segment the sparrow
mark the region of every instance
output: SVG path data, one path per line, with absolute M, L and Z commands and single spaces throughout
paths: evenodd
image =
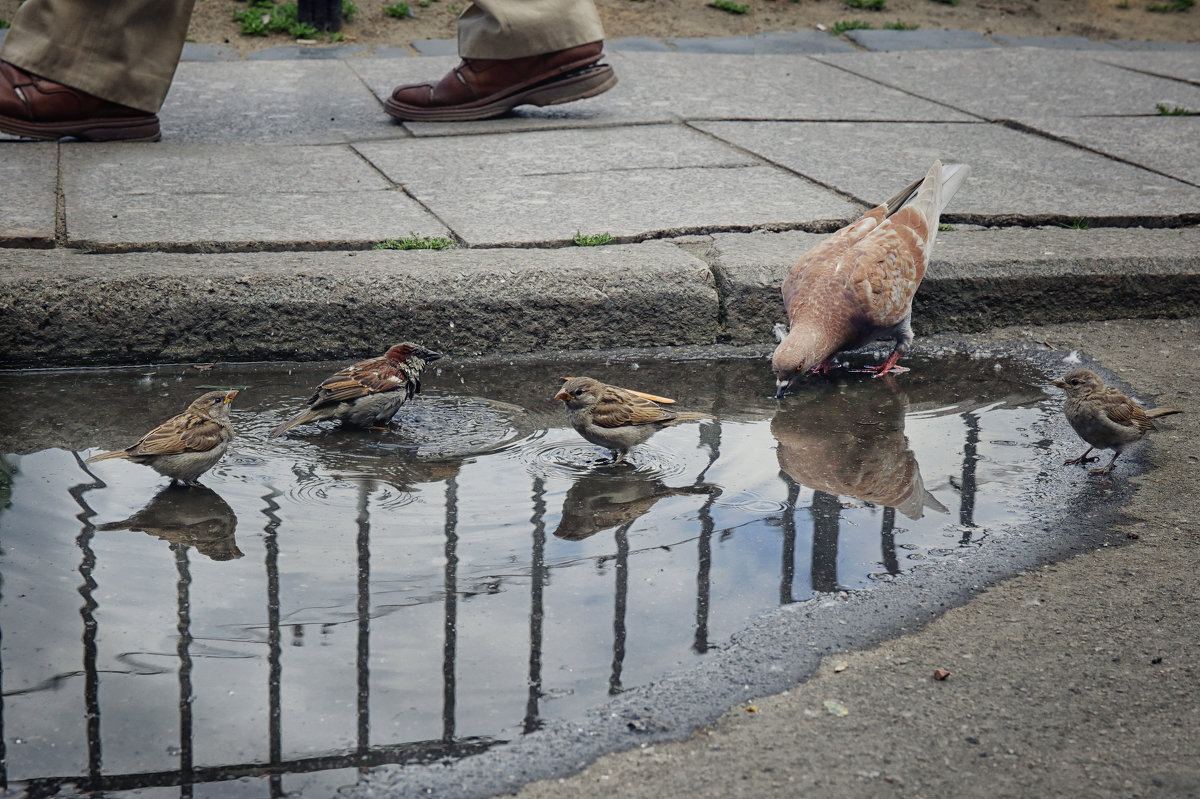
M 92 456 L 86 462 L 120 458 L 146 465 L 175 482 L 190 486 L 199 486 L 198 477 L 220 461 L 233 437 L 233 431 L 229 420 L 230 404 L 239 392 L 235 390 L 219 390 L 205 393 L 190 404 L 186 410 L 162 423 L 126 449 Z
M 217 493 L 206 487 L 199 486 L 185 490 L 169 486 L 161 491 L 143 508 L 124 521 L 99 524 L 96 530 L 105 531 L 126 530 L 143 532 L 173 544 L 194 547 L 202 554 L 217 562 L 243 557 L 236 543 L 235 534 L 237 519 L 235 512 Z
M 703 413 L 673 411 L 662 407 L 659 403 L 673 404 L 674 400 L 606 384 L 588 377 L 568 377 L 554 398 L 564 402 L 569 420 L 577 432 L 588 441 L 614 451 L 615 455 L 614 465 L 622 462 L 630 448 L 642 443 L 657 431 L 682 421 L 709 419 L 714 417 Z
M 321 383 L 308 401 L 307 409 L 274 429 L 270 435 L 279 436 L 300 424 L 333 419 L 350 426 L 382 428 L 388 424 L 399 408 L 421 389 L 421 374 L 426 365 L 441 358 L 441 354 L 409 342 L 393 345 L 384 355 L 345 367 Z
M 720 489 L 712 485 L 675 487 L 664 484 L 661 480 L 644 478 L 637 476 L 615 479 L 610 475 L 591 473 L 576 479 L 567 491 L 559 524 L 552 534 L 559 538 L 572 541 L 583 540 L 601 531 L 632 523 L 651 510 L 658 501 L 667 497 L 705 494 L 711 496 L 720 494 Z
M 1089 470 L 1093 474 L 1106 474 L 1111 472 L 1116 460 L 1124 450 L 1141 439 L 1149 432 L 1158 429 L 1150 419 L 1180 413 L 1180 410 L 1168 408 L 1143 409 L 1118 389 L 1106 386 L 1098 375 L 1088 369 L 1077 369 L 1056 380 L 1052 380 L 1051 384 L 1065 391 L 1067 396 L 1063 408 L 1066 418 L 1079 436 L 1090 446 L 1080 457 L 1065 461 L 1064 465 L 1082 465 L 1099 460 L 1089 456 L 1093 449 L 1113 449 L 1115 454 L 1106 466 Z
M 776 381 L 776 398 L 781 398 L 794 380 L 809 373 L 825 374 L 833 368 L 836 353 L 856 349 L 878 339 L 893 339 L 896 345 L 884 363 L 864 369 L 875 376 L 908 371 L 896 365 L 912 342 L 911 316 L 913 298 L 923 278 L 936 237 L 940 214 L 969 172 L 967 165 L 953 164 L 945 167 L 936 160 L 925 177 L 812 248 L 791 268 L 781 288 L 790 330 L 776 329 L 781 341 L 771 357 Z

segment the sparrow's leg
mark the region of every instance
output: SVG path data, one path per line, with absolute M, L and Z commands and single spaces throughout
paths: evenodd
M 1098 456 L 1089 458 L 1088 455 L 1093 451 L 1094 447 L 1090 447 L 1087 451 L 1077 458 L 1071 459 L 1064 461 L 1064 465 L 1082 465 L 1099 460 Z
M 612 465 L 616 465 L 622 463 L 625 455 L 625 452 L 618 450 L 617 449 L 615 458 Z
M 1120 452 L 1116 452 L 1113 456 L 1110 462 L 1106 466 L 1089 470 L 1090 474 L 1097 475 L 1102 475 L 1110 473 L 1112 470 L 1116 460 L 1119 456 Z

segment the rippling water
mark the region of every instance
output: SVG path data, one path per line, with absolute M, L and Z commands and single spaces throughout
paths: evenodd
M 1041 376 L 1017 362 L 956 358 L 910 362 L 913 372 L 892 380 L 840 373 L 777 404 L 764 361 L 524 362 L 480 367 L 440 361 L 424 375 L 425 393 L 402 409 L 390 431 L 349 431 L 327 423 L 298 428 L 282 439 L 268 436 L 338 364 L 0 374 L 11 409 L 0 424 L 0 667 L 5 780 L 20 796 L 128 791 L 131 797 L 202 790 L 210 795 L 328 795 L 364 765 L 457 758 L 536 728 L 544 718 L 575 716 L 614 693 L 701 658 L 762 611 L 823 592 L 870 589 L 940 559 L 965 556 L 1024 515 L 1019 500 L 1035 479 L 1050 401 Z M 243 388 L 233 407 L 237 437 L 227 456 L 192 489 L 166 488 L 166 478 L 127 461 L 83 462 L 89 454 L 124 446 L 213 386 Z M 555 394 L 561 374 L 581 374 L 678 399 L 677 408 L 710 412 L 716 419 L 664 429 L 619 464 L 571 430 Z

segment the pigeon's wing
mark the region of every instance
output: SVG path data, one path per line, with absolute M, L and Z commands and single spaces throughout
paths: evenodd
M 613 386 L 607 386 L 593 409 L 593 422 L 598 426 L 608 428 L 668 421 L 675 418 L 676 414 L 661 407 L 651 400 L 640 394 Z
M 1111 421 L 1122 426 L 1136 428 L 1145 432 L 1156 430 L 1157 428 L 1141 407 L 1123 395 L 1114 396 L 1110 394 L 1101 405 L 1106 417 Z
M 857 306 L 874 324 L 884 327 L 898 324 L 910 315 L 912 301 L 926 271 L 927 263 L 923 242 L 928 226 L 924 219 L 906 208 L 888 220 L 856 247 L 846 258 L 852 263 L 853 287 Z
M 364 361 L 344 368 L 320 384 L 316 393 L 310 400 L 310 408 L 350 401 L 373 394 L 399 389 L 406 385 L 407 377 L 396 364 L 385 358 L 381 357 Z
M 170 419 L 152 430 L 136 443 L 124 451 L 128 455 L 169 455 L 190 452 L 207 452 L 220 443 L 222 439 L 222 428 L 220 424 L 209 418 L 202 417 L 190 412 L 184 412 Z
M 794 318 L 796 310 L 814 295 L 814 288 L 829 280 L 838 278 L 842 273 L 842 260 L 848 251 L 861 241 L 884 220 L 888 212 L 887 205 L 881 205 L 869 211 L 853 223 L 839 230 L 805 253 L 790 270 L 782 285 L 783 300 L 790 319 Z M 843 278 L 848 278 L 848 270 Z

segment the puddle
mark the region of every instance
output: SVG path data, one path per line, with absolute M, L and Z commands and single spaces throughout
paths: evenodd
M 845 374 L 776 403 L 763 360 L 523 363 L 482 367 L 440 362 L 425 373 L 425 393 L 399 412 L 399 429 L 381 432 L 306 426 L 279 440 L 267 433 L 296 410 L 331 366 L 236 366 L 0 375 L 11 409 L 0 425 L 0 664 L 4 783 L 26 797 L 101 791 L 135 797 L 166 795 L 325 796 L 356 780 L 357 767 L 461 758 L 537 728 L 546 720 L 578 717 L 610 695 L 695 663 L 764 611 L 823 592 L 869 590 L 938 560 L 968 556 L 997 532 L 1027 519 L 1020 500 L 1036 480 L 1049 416 L 1058 409 L 1032 366 L 1016 361 L 957 357 L 908 361 L 913 371 L 896 380 Z M 125 445 L 211 386 L 246 388 L 234 403 L 235 444 L 199 489 L 172 489 L 153 470 L 122 461 L 83 464 L 88 454 Z M 581 374 L 678 399 L 678 408 L 712 413 L 717 419 L 662 430 L 618 466 L 572 431 L 554 394 L 564 374 Z

